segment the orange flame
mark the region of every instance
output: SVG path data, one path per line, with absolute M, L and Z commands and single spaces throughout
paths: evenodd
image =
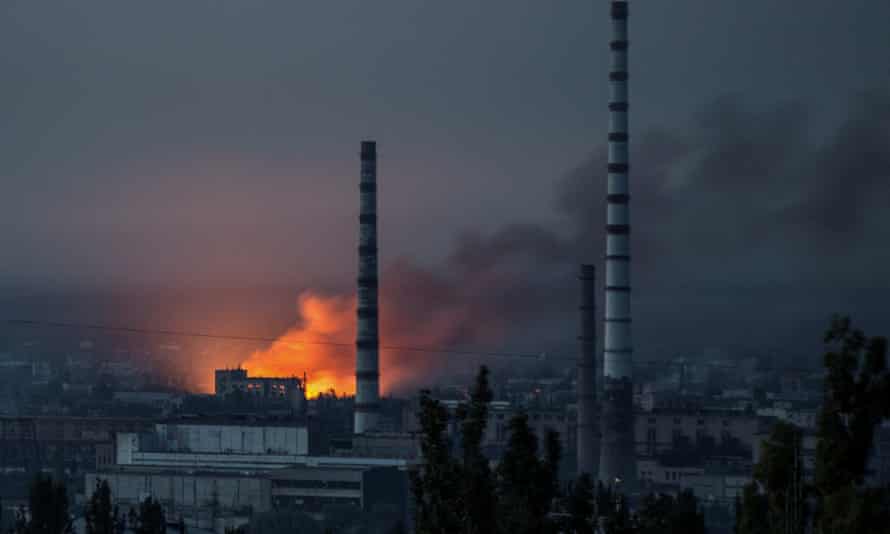
M 307 372 L 307 397 L 313 397 L 333 389 L 339 394 L 355 394 L 354 363 L 354 348 L 340 344 L 345 340 L 353 339 L 355 335 L 356 318 L 355 313 L 356 306 L 354 298 L 342 297 L 326 297 L 307 292 L 298 297 L 298 308 L 301 324 L 291 328 L 266 349 L 256 351 L 240 365 L 252 376 L 300 376 Z

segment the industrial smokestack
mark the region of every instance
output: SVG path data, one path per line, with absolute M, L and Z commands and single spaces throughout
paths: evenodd
M 607 230 L 605 265 L 605 296 L 602 419 L 602 445 L 600 467 L 600 480 L 607 485 L 619 484 L 628 489 L 635 484 L 635 459 L 633 431 L 631 306 L 630 299 L 630 228 L 628 174 L 629 169 L 628 130 L 628 1 L 611 1 L 611 16 L 613 31 L 611 45 L 612 68 L 609 76 L 611 89 L 608 164 Z
M 377 427 L 379 415 L 379 376 L 378 363 L 379 349 L 378 326 L 378 271 L 377 248 L 376 207 L 376 172 L 377 168 L 376 145 L 375 141 L 362 141 L 361 148 L 360 200 L 357 295 L 356 381 L 356 390 L 354 420 L 354 432 L 359 435 Z
M 597 402 L 597 380 L 598 368 L 597 364 L 595 296 L 596 291 L 595 278 L 595 267 L 591 265 L 581 265 L 579 277 L 581 290 L 579 307 L 580 317 L 580 357 L 578 361 L 577 390 L 577 467 L 579 474 L 588 473 L 595 482 L 598 478 L 600 447 L 600 426 Z

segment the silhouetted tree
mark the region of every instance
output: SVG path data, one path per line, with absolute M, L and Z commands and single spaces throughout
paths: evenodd
M 126 517 L 127 523 L 126 527 L 134 531 L 137 527 L 138 523 L 138 515 L 135 509 L 131 507 L 128 512 Z
M 699 509 L 698 504 L 698 500 L 692 491 L 687 489 L 679 493 L 673 500 L 673 505 L 669 514 L 670 533 L 677 534 L 704 534 L 706 532 L 703 513 Z
M 824 339 L 831 346 L 824 359 L 827 372 L 825 398 L 819 421 L 820 441 L 817 451 L 816 486 L 823 494 L 844 486 L 861 483 L 876 427 L 882 419 L 890 417 L 890 376 L 887 369 L 887 339 L 882 337 L 868 339 L 861 331 L 852 329 L 849 318 L 835 318 Z
M 465 511 L 462 517 L 462 532 L 469 534 L 485 534 L 495 532 L 497 503 L 494 490 L 495 484 L 488 460 L 484 455 L 481 448 L 488 420 L 489 405 L 493 398 L 488 378 L 489 372 L 486 366 L 481 366 L 470 395 L 469 403 L 459 405 L 456 415 L 461 424 L 462 463 L 460 467 L 460 478 L 462 482 L 461 502 L 457 505 Z
M 803 466 L 801 451 L 802 443 L 802 432 L 794 425 L 784 422 L 779 422 L 774 425 L 768 438 L 762 443 L 760 460 L 754 467 L 754 479 L 766 499 L 767 507 L 767 523 L 773 532 L 792 534 L 803 532 L 806 522 L 806 515 Z
M 572 487 L 566 500 L 566 510 L 569 515 L 568 530 L 571 534 L 594 534 L 595 511 L 594 506 L 594 486 L 591 478 L 588 473 L 583 473 L 575 482 Z
M 110 488 L 106 480 L 97 480 L 95 489 L 86 508 L 85 512 L 86 534 L 115 534 L 116 530 L 116 519 L 115 511 L 112 506 Z
M 495 474 L 490 468 L 488 460 L 482 452 L 482 443 L 488 419 L 489 405 L 493 397 L 488 380 L 488 369 L 482 366 L 471 391 L 469 402 L 458 407 L 455 417 L 460 426 L 461 444 L 459 454 L 455 457 L 446 433 L 449 421 L 449 412 L 426 391 L 421 392 L 419 419 L 421 430 L 421 446 L 424 462 L 422 470 L 412 475 L 412 490 L 416 504 L 415 525 L 418 533 L 450 533 L 485 534 L 501 532 L 513 534 L 548 532 L 553 526 L 548 518 L 551 503 L 558 493 L 558 475 L 561 453 L 558 435 L 554 432 L 547 436 L 544 446 L 544 458 L 540 458 L 537 437 L 529 426 L 526 414 L 515 416 L 509 423 L 510 436 L 505 454 Z
M 553 460 L 557 462 L 556 469 L 547 463 L 552 459 L 540 460 L 538 450 L 538 439 L 528 424 L 528 417 L 524 412 L 512 417 L 508 425 L 510 435 L 506 451 L 498 467 L 498 490 L 500 527 L 502 532 L 519 534 L 549 532 L 552 528 L 547 516 L 551 502 L 555 495 L 555 483 L 551 475 L 558 470 L 558 452 Z
M 115 504 L 114 508 L 113 513 L 115 520 L 114 530 L 115 534 L 123 534 L 126 529 L 126 517 L 119 512 L 119 508 Z
M 800 431 L 786 423 L 778 423 L 763 446 L 763 454 L 754 471 L 756 483 L 746 487 L 737 514 L 737 534 L 799 533 L 805 531 L 811 518 L 814 531 L 820 534 L 847 532 L 890 532 L 890 491 L 886 488 L 864 488 L 865 472 L 877 425 L 890 415 L 890 375 L 887 368 L 887 340 L 881 337 L 867 338 L 861 330 L 852 329 L 849 318 L 835 317 L 825 336 L 827 350 L 824 357 L 825 377 L 825 395 L 818 419 L 815 471 L 813 486 L 804 484 L 800 449 L 802 439 Z M 807 499 L 814 501 L 814 511 L 806 510 Z
M 602 525 L 606 534 L 637 534 L 638 530 L 638 525 L 630 513 L 626 497 L 623 494 L 610 491 L 604 492 L 604 496 L 607 496 L 607 500 L 599 510 L 600 517 L 598 519 Z
M 751 482 L 742 489 L 742 498 L 736 500 L 736 507 L 735 534 L 771 534 L 769 523 L 769 504 L 765 495 L 760 492 L 755 482 Z
M 29 517 L 26 521 L 23 512 L 19 519 L 17 529 L 28 534 L 67 534 L 72 531 L 71 518 L 69 512 L 69 503 L 65 485 L 60 482 L 54 482 L 52 478 L 41 475 L 38 475 L 32 483 L 29 493 Z
M 420 395 L 420 410 L 418 415 L 421 434 L 420 444 L 424 462 L 421 473 L 412 473 L 412 491 L 416 504 L 415 520 L 417 534 L 448 534 L 461 531 L 463 513 L 458 500 L 462 487 L 459 467 L 456 461 L 452 458 L 449 441 L 446 435 L 449 416 L 447 409 L 430 397 L 429 391 L 422 391 Z
M 863 487 L 866 465 L 874 439 L 875 429 L 882 419 L 890 417 L 890 374 L 887 367 L 887 339 L 882 337 L 867 338 L 862 331 L 852 328 L 849 318 L 836 317 L 824 338 L 829 347 L 824 359 L 826 369 L 825 396 L 818 423 L 819 441 L 817 445 L 814 488 L 818 502 L 815 521 L 816 531 L 822 533 L 865 531 L 856 529 L 868 527 L 870 532 L 890 532 L 890 492 L 887 488 L 869 489 Z
M 140 504 L 135 532 L 137 534 L 166 534 L 166 517 L 161 503 L 153 498 L 149 497 Z
M 325 531 L 313 518 L 302 512 L 282 510 L 278 510 L 254 515 L 246 531 L 250 534 L 268 534 L 291 533 L 320 534 Z M 340 529 L 329 529 L 334 532 L 340 532 Z

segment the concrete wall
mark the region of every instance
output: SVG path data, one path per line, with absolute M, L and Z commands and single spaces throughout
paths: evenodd
M 271 486 L 269 480 L 253 476 L 218 473 L 195 474 L 175 473 L 168 471 L 137 470 L 86 474 L 85 479 L 85 495 L 89 498 L 95 490 L 97 480 L 108 480 L 114 502 L 124 510 L 137 506 L 140 502 L 149 497 L 159 500 L 168 511 L 178 511 L 183 514 L 185 509 L 198 509 L 211 507 L 212 503 L 216 502 L 220 510 L 239 510 L 249 506 L 256 512 L 268 511 L 271 507 Z
M 745 485 L 751 482 L 751 475 L 734 472 L 722 472 L 718 469 L 712 469 L 704 465 L 676 466 L 663 465 L 654 459 L 649 458 L 637 459 L 637 469 L 638 477 L 644 487 L 653 490 L 670 490 L 679 491 L 689 489 L 701 500 L 716 501 L 724 505 L 731 504 L 737 495 L 741 495 Z
M 685 436 L 693 446 L 704 436 L 712 437 L 717 445 L 723 444 L 727 435 L 737 439 L 746 447 L 752 450 L 757 441 L 759 423 L 756 416 L 743 413 L 722 413 L 666 411 L 662 412 L 639 412 L 635 419 L 635 442 L 637 455 L 644 456 L 656 454 L 671 450 L 676 436 Z
M 196 424 L 161 424 L 156 426 L 158 435 L 173 450 L 207 453 L 277 454 L 304 455 L 308 454 L 308 432 L 306 427 L 287 426 L 200 425 Z
M 326 505 L 335 504 L 353 505 L 357 508 L 362 507 L 363 487 L 363 471 L 359 469 L 342 469 L 299 467 L 280 470 L 269 474 L 272 481 L 272 499 L 276 508 L 289 508 L 307 511 L 317 511 Z

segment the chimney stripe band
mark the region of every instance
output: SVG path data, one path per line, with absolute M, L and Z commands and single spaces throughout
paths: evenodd
M 615 204 L 629 204 L 630 196 L 626 194 L 608 194 L 607 197 L 607 202 Z
M 609 105 L 609 110 L 615 112 L 627 112 L 629 108 L 629 102 L 610 102 Z
M 630 225 L 622 224 L 614 224 L 612 225 L 607 225 L 606 229 L 608 234 L 617 235 L 626 235 L 630 233 Z
M 356 371 L 356 378 L 360 380 L 376 380 L 380 377 L 378 371 L 374 370 L 370 370 L 366 371 Z
M 620 20 L 628 18 L 628 5 L 626 1 L 613 1 L 611 5 L 611 9 L 610 13 L 612 18 Z
M 605 289 L 606 291 L 623 292 L 630 292 L 631 288 L 628 286 L 606 286 Z
M 627 81 L 629 76 L 627 71 L 613 71 L 609 73 L 609 79 L 612 81 Z

